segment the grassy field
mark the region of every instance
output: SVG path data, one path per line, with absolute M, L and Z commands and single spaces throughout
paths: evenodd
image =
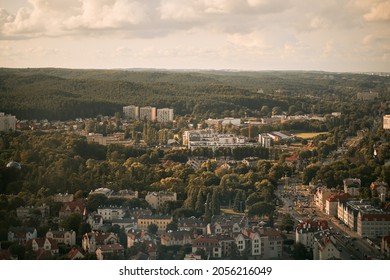
M 246 214 L 244 213 L 236 212 L 232 209 L 225 208 L 221 208 L 221 212 L 225 214 L 232 215 L 240 216 L 244 216 Z
M 307 132 L 303 132 L 301 133 L 294 133 L 295 136 L 298 137 L 305 139 L 311 139 L 319 135 L 324 134 L 328 134 L 328 132 L 312 132 L 314 133 Z

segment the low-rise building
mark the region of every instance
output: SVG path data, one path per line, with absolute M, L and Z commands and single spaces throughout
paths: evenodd
M 94 253 L 95 253 L 99 245 L 116 244 L 120 241 L 117 235 L 111 232 L 101 232 L 91 231 L 93 232 L 85 233 L 83 236 L 82 243 L 82 247 L 85 252 Z
M 337 217 L 338 215 L 338 201 L 345 202 L 349 199 L 350 195 L 347 193 L 338 193 L 336 194 L 331 194 L 331 196 L 326 199 L 325 209 L 325 213 L 330 216 L 333 217 Z
M 314 235 L 313 257 L 314 260 L 323 260 L 340 259 L 340 251 L 337 249 L 336 242 L 333 236 L 327 232 L 319 232 Z
M 343 180 L 344 192 L 344 193 L 348 193 L 350 196 L 354 196 L 355 197 L 359 196 L 359 190 L 361 186 L 361 180 L 357 178 L 348 178 Z
M 49 230 L 46 234 L 46 238 L 52 239 L 56 241 L 59 244 L 64 244 L 72 246 L 76 245 L 76 232 L 72 230 L 68 231 L 63 230 L 53 231 Z
M 122 206 L 108 205 L 110 206 L 101 205 L 103 206 L 99 206 L 97 210 L 98 211 L 98 215 L 102 216 L 103 220 L 106 221 L 110 221 L 114 219 L 122 219 L 125 215 L 127 210 L 128 209 Z
M 389 195 L 389 187 L 387 183 L 385 182 L 372 182 L 370 186 L 372 194 L 372 197 L 379 197 L 379 198 L 383 203 Z
M 314 245 L 314 237 L 316 233 L 321 232 L 322 232 L 329 229 L 328 222 L 325 220 L 314 221 L 312 220 L 306 220 L 308 221 L 304 221 L 300 222 L 296 228 L 295 233 L 296 238 L 295 239 L 296 243 L 300 243 L 304 245 L 307 249 L 312 249 Z
M 148 192 L 146 196 L 145 195 L 145 199 L 150 205 L 153 209 L 157 209 L 167 201 L 176 201 L 177 199 L 177 194 L 174 192 L 162 191 L 158 191 L 160 192 Z
M 199 237 L 193 240 L 192 243 L 192 253 L 196 253 L 199 250 L 204 250 L 208 256 L 212 258 L 219 259 L 222 257 L 222 247 L 219 241 L 216 237 L 206 236 L 199 236 Z
M 173 221 L 173 220 L 172 216 L 166 215 L 140 215 L 137 221 L 137 225 L 138 229 L 145 230 L 147 230 L 149 225 L 153 224 L 157 225 L 159 232 L 166 231 L 166 229 L 167 225 Z
M 37 238 L 37 232 L 36 228 L 28 227 L 10 227 L 8 233 L 8 241 L 14 242 L 18 242 L 22 244 L 23 244 L 29 240 Z
M 86 208 L 85 203 L 83 199 L 77 199 L 73 201 L 68 203 L 67 203 L 62 207 L 61 208 L 59 212 L 59 216 L 60 218 L 64 218 L 68 217 L 72 214 L 77 213 L 75 214 L 85 215 L 86 213 Z
M 166 233 L 165 233 L 161 235 L 161 245 L 166 246 L 175 246 L 173 245 L 182 246 L 189 244 L 192 244 L 193 236 L 192 232 L 186 231 L 174 231 Z
M 95 253 L 98 260 L 123 260 L 124 258 L 124 247 L 120 244 L 106 244 L 102 245 L 98 245 Z

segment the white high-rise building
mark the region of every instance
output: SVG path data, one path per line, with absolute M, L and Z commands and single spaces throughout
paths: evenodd
M 1 112 L 0 113 L 0 131 L 6 132 L 13 131 L 16 129 L 16 117 L 9 114 L 6 115 L 5 113 Z
M 140 107 L 139 112 L 139 119 L 142 120 L 155 121 L 156 119 L 156 107 L 147 106 L 145 107 Z
M 123 107 L 123 112 L 126 118 L 134 119 L 138 119 L 139 117 L 139 108 L 138 106 L 130 105 L 128 106 Z
M 167 108 L 163 108 L 161 109 L 157 109 L 157 121 L 160 122 L 168 122 L 173 121 L 174 117 L 173 109 Z

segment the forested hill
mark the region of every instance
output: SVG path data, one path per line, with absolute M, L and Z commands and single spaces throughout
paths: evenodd
M 0 73 L 0 112 L 12 113 L 20 119 L 52 119 L 64 120 L 79 117 L 94 117 L 99 114 L 110 115 L 122 111 L 122 106 L 132 104 L 143 106 L 149 105 L 160 108 L 167 107 L 174 108 L 176 115 L 193 115 L 207 117 L 241 116 L 245 113 L 253 116 L 262 106 L 277 107 L 286 110 L 293 104 L 298 104 L 299 110 L 305 113 L 318 101 L 350 101 L 360 90 L 375 90 L 381 93 L 385 91 L 389 78 L 375 76 L 352 74 L 337 74 L 321 72 L 244 72 L 222 71 L 192 71 L 136 70 L 83 70 L 50 68 L 30 69 L 9 69 L 1 68 Z M 317 105 L 317 113 L 327 113 L 321 111 L 321 105 Z

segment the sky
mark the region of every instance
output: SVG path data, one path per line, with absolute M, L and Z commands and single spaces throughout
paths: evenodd
M 0 0 L 0 67 L 24 68 L 29 67 L 92 68 L 112 69 L 116 68 L 209 69 L 256 70 L 319 70 L 335 72 L 390 72 L 390 0 L 184 0 Z

